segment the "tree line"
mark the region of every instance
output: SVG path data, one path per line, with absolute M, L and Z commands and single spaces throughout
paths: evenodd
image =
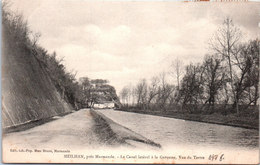
M 116 108 L 121 106 L 121 104 L 117 95 L 114 87 L 108 84 L 109 83 L 107 80 L 101 79 L 94 79 L 92 80 L 87 77 L 81 77 L 79 80 L 79 81 L 81 88 L 81 95 L 82 93 L 81 100 L 82 98 L 81 104 L 82 102 L 85 106 L 86 107 L 93 107 L 95 103 L 102 103 L 108 101 L 115 103 Z
M 209 52 L 204 57 L 203 61 L 200 63 L 191 63 L 188 65 L 184 66 L 182 61 L 178 59 L 175 59 L 167 72 L 164 72 L 148 81 L 145 79 L 140 80 L 135 86 L 126 86 L 121 90 L 120 95 L 121 101 L 125 107 L 131 106 L 140 109 L 159 110 L 163 111 L 176 109 L 190 113 L 198 113 L 202 112 L 209 113 L 220 112 L 224 114 L 231 113 L 241 114 L 240 113 L 253 108 L 257 109 L 259 94 L 258 90 L 259 82 L 259 45 L 260 43 L 258 38 L 244 42 L 242 42 L 243 37 L 242 33 L 238 27 L 234 25 L 232 19 L 228 18 L 223 21 L 223 23 L 209 41 Z M 177 83 L 172 83 L 166 80 L 166 76 L 173 76 Z

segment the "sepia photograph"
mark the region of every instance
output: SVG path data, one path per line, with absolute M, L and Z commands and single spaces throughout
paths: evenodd
M 259 164 L 259 67 L 260 45 L 260 3 L 246 0 L 194 0 L 176 1 L 166 0 L 154 1 L 132 0 L 12 0 L 2 0 L 1 84 L 2 122 L 2 163 L 80 163 L 183 164 Z

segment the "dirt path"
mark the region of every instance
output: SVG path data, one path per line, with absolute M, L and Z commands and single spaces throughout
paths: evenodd
M 98 149 L 98 148 L 123 146 L 130 147 L 136 147 L 139 145 L 134 143 L 137 142 L 144 144 L 154 146 L 159 148 L 159 145 L 149 140 L 142 136 L 137 134 L 130 130 L 118 124 L 96 112 L 87 109 L 83 109 L 55 120 L 33 128 L 29 129 L 25 131 L 17 132 L 6 134 L 3 138 L 3 147 L 8 146 L 11 148 L 24 148 L 67 149 L 75 150 L 80 149 Z M 128 142 L 130 141 L 134 141 L 136 142 Z
M 3 137 L 3 145 L 10 145 L 14 147 L 25 148 L 67 148 L 76 148 L 84 146 L 90 147 L 99 143 L 94 139 L 98 139 L 92 129 L 94 123 L 93 122 L 92 117 L 88 110 L 82 110 L 77 112 L 70 114 L 61 118 L 44 124 L 30 129 L 25 131 L 10 133 Z

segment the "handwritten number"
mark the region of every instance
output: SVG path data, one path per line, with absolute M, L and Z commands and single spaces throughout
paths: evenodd
M 220 157 L 219 161 L 222 161 L 224 159 L 224 155 L 223 153 Z
M 210 157 L 208 159 L 212 161 L 217 161 L 217 160 L 221 161 L 224 160 L 224 154 L 220 155 L 220 156 L 216 154 L 212 154 L 208 156 Z M 218 160 L 218 158 L 219 158 L 219 159 Z

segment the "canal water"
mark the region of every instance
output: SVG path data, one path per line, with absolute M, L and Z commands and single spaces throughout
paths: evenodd
M 258 152 L 258 145 L 259 134 L 258 130 L 248 129 L 207 123 L 191 121 L 187 121 L 179 119 L 170 118 L 150 115 L 127 112 L 111 110 L 98 110 L 102 113 L 114 121 L 142 135 L 151 140 L 162 145 L 162 148 L 187 147 L 191 149 L 194 148 L 194 149 L 203 148 L 218 150 L 223 150 L 221 149 L 236 151 L 253 151 L 254 153 Z

